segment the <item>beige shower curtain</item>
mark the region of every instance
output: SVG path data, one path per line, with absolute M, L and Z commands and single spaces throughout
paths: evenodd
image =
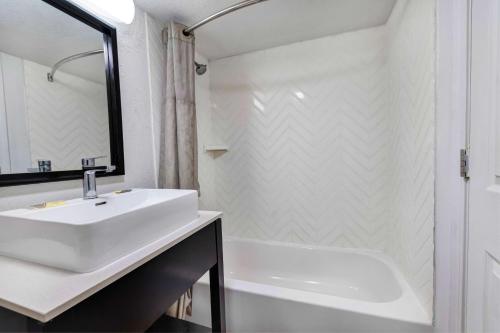
M 194 36 L 186 36 L 182 33 L 185 26 L 171 22 L 163 32 L 163 41 L 166 46 L 166 57 L 165 72 L 166 82 L 165 101 L 161 117 L 161 127 L 159 173 L 159 188 L 192 189 L 199 190 L 198 177 L 197 138 L 197 130 L 195 100 L 194 45 Z M 187 315 L 191 315 L 192 303 L 192 288 L 167 310 L 167 314 L 175 318 L 185 319 Z
M 161 120 L 160 159 L 159 172 L 159 188 L 190 189 L 199 190 L 198 178 L 197 133 L 195 98 L 194 36 L 186 36 L 182 33 L 185 26 L 171 22 L 163 32 L 163 38 L 167 51 L 165 68 L 166 80 L 165 102 Z

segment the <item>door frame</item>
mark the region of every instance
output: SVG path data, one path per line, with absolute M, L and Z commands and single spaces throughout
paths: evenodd
M 469 0 L 471 4 L 470 15 L 471 28 L 470 39 L 470 82 L 468 131 L 471 148 L 471 180 L 469 186 L 469 214 L 467 223 L 468 231 L 467 255 L 469 260 L 465 279 L 466 286 L 465 321 L 465 328 L 472 331 L 498 329 L 498 316 L 492 315 L 491 310 L 497 310 L 497 305 L 492 302 L 488 288 L 496 285 L 496 272 L 489 270 L 495 267 L 487 265 L 499 261 L 500 253 L 497 244 L 495 223 L 498 218 L 498 204 L 499 196 L 498 174 L 499 157 L 496 150 L 498 145 L 498 110 L 500 103 L 498 96 L 498 75 L 500 68 L 499 54 L 500 50 L 499 34 L 500 30 L 500 7 L 497 0 Z
M 435 282 L 434 305 L 434 322 L 435 332 L 464 332 L 465 311 L 464 302 L 465 298 L 466 248 L 466 229 L 468 183 L 460 175 L 460 150 L 468 146 L 468 120 L 470 97 L 470 17 L 471 0 L 436 0 L 436 48 L 437 54 L 436 67 L 436 144 L 435 215 Z

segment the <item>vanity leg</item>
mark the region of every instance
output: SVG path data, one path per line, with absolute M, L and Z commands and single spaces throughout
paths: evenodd
M 213 332 L 226 332 L 225 311 L 224 282 L 223 259 L 222 226 L 221 219 L 214 222 L 215 226 L 216 240 L 217 262 L 210 270 L 210 285 L 211 307 L 212 329 Z

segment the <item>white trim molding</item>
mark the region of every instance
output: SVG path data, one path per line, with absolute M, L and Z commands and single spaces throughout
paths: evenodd
M 467 140 L 466 128 L 467 120 L 468 86 L 468 66 L 469 0 L 437 0 L 437 87 L 436 136 L 436 173 L 435 260 L 435 301 L 434 318 L 435 332 L 463 332 L 464 286 L 464 272 L 466 197 L 466 182 L 460 176 L 460 149 L 466 148 Z

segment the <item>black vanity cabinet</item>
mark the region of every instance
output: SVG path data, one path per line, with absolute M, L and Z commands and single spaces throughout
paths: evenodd
M 163 320 L 166 310 L 200 278 L 209 270 L 210 282 L 212 325 L 212 332 L 225 332 L 225 313 L 221 219 L 218 218 L 175 245 L 156 256 L 51 320 L 44 323 L 7 309 L 0 309 L 0 331 L 55 332 L 144 332 L 153 326 L 156 332 L 161 331 L 161 326 L 157 324 Z

